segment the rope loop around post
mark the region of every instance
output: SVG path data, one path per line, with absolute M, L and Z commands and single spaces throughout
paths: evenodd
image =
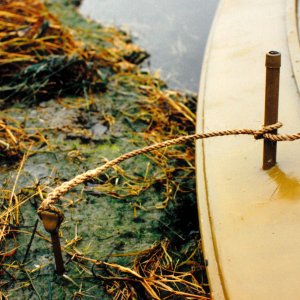
M 274 136 L 278 134 L 271 134 L 270 136 L 266 135 L 266 134 L 278 129 L 282 127 L 284 125 L 280 122 L 278 122 L 276 123 L 271 125 L 263 126 L 262 129 L 258 130 L 254 133 L 254 137 L 256 140 L 263 139 L 272 139 L 273 135 Z
M 58 275 L 62 275 L 65 271 L 63 259 L 62 255 L 62 251 L 60 243 L 59 233 L 59 229 L 62 222 L 63 222 L 64 216 L 63 212 L 58 208 L 52 205 L 49 205 L 47 209 L 40 209 L 38 210 L 38 214 L 43 223 L 45 229 L 51 236 L 51 240 L 55 262 L 56 268 L 56 272 Z
M 64 213 L 60 209 L 53 205 L 48 205 L 47 209 L 43 209 L 39 208 L 37 213 L 41 220 L 42 220 L 45 230 L 50 233 L 57 233 L 59 230 L 60 226 L 64 219 Z

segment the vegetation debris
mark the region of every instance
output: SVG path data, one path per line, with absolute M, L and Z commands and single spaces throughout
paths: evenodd
M 33 103 L 56 96 L 73 95 L 86 95 L 91 91 L 95 92 L 104 91 L 107 83 L 107 77 L 113 70 L 134 68 L 134 64 L 140 63 L 148 56 L 136 46 L 128 46 L 121 50 L 120 45 L 126 44 L 126 35 L 119 35 L 113 40 L 107 41 L 112 46 L 105 48 L 99 46 L 91 48 L 83 45 L 72 36 L 71 32 L 62 26 L 56 17 L 52 15 L 40 0 L 26 0 L 20 1 L 0 0 L 0 76 L 0 95 L 2 105 L 7 105 L 12 101 L 18 100 L 22 102 Z
M 73 7 L 79 2 L 71 0 L 22 1 L 0 0 L 0 104 L 2 108 L 0 119 L 0 179 L 0 298 L 9 299 L 134 299 L 210 299 L 209 290 L 201 248 L 195 192 L 194 144 L 172 147 L 153 152 L 117 166 L 65 196 L 59 204 L 66 217 L 60 228 L 61 243 L 67 272 L 61 277 L 55 275 L 50 236 L 36 223 L 36 210 L 53 187 L 83 171 L 133 149 L 194 132 L 196 97 L 168 89 L 161 79 L 137 67 L 149 54 L 132 43 L 131 37 L 124 31 L 84 20 Z

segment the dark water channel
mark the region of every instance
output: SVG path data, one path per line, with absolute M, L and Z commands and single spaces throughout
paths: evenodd
M 198 92 L 200 72 L 205 47 L 209 31 L 218 0 L 84 0 L 80 8 L 82 14 L 107 25 L 113 25 L 124 28 L 130 31 L 136 39 L 136 43 L 146 49 L 151 55 L 149 66 L 152 72 L 159 70 L 162 78 L 166 81 L 171 88 Z

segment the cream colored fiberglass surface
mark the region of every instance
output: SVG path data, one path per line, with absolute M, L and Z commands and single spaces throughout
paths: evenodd
M 213 299 L 300 299 L 300 293 L 300 158 L 300 142 L 285 142 L 278 145 L 277 166 L 268 171 L 262 171 L 262 141 L 256 141 L 248 137 L 224 137 L 197 142 L 197 176 L 198 198 L 201 228 Z M 297 29 L 296 2 L 291 0 L 221 0 L 208 43 L 204 66 L 202 70 L 198 108 L 197 132 L 238 128 L 259 128 L 263 123 L 265 67 L 265 53 L 271 50 L 281 51 L 282 56 L 280 91 L 279 119 L 284 125 L 280 132 L 291 133 L 300 132 L 300 100 L 297 84 L 299 46 Z

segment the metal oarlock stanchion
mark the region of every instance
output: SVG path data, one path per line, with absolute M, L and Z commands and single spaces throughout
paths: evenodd
M 281 64 L 281 54 L 276 51 L 271 51 L 266 54 L 266 75 L 265 98 L 265 113 L 264 126 L 274 124 L 278 122 L 278 111 L 279 89 L 280 68 Z M 277 142 L 264 139 L 263 158 L 263 169 L 268 170 L 276 164 L 276 158 Z M 277 129 L 270 133 L 277 134 Z
M 56 268 L 56 272 L 58 275 L 62 275 L 65 271 L 63 260 L 59 236 L 59 229 L 60 225 L 62 222 L 64 217 L 63 217 L 62 213 L 58 214 L 54 212 L 44 211 L 40 213 L 39 214 L 39 215 L 43 223 L 45 230 L 50 233 L 51 237 L 52 246 L 54 254 Z

